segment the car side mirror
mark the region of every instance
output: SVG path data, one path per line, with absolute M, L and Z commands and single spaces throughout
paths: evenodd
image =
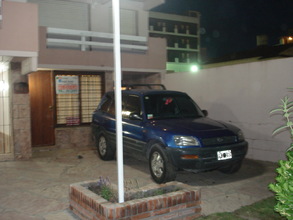
M 206 118 L 208 115 L 208 111 L 206 110 L 202 110 L 202 112 Z
M 139 114 L 135 113 L 131 113 L 129 116 L 129 119 L 132 120 L 142 120 L 142 118 Z

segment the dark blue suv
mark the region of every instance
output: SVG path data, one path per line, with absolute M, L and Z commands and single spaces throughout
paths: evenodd
M 248 146 L 240 129 L 230 124 L 213 120 L 207 117 L 207 111 L 200 109 L 197 105 L 186 93 L 159 89 L 150 89 L 152 85 L 144 85 L 149 89 L 135 89 L 137 85 L 133 86 L 129 86 L 127 90 L 122 91 L 122 105 L 123 135 L 124 151 L 137 157 L 141 156 L 148 160 L 151 175 L 155 182 L 160 183 L 175 180 L 177 170 L 184 170 L 195 172 L 217 169 L 225 173 L 234 173 L 240 169 L 242 161 L 246 154 Z M 92 125 L 93 135 L 95 139 L 99 156 L 104 160 L 110 160 L 115 158 L 116 148 L 115 137 L 116 139 L 115 126 L 115 107 L 114 92 L 108 92 L 103 97 L 100 104 L 93 114 Z

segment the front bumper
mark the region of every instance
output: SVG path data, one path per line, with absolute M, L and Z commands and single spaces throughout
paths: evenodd
M 239 143 L 225 146 L 207 147 L 198 147 L 181 149 L 177 148 L 166 148 L 168 154 L 170 159 L 171 159 L 173 164 L 177 169 L 181 169 L 186 170 L 197 172 L 201 171 L 217 169 L 221 167 L 228 166 L 238 162 L 241 162 L 244 158 L 247 152 L 248 147 L 248 143 L 246 141 Z M 232 158 L 224 160 L 218 160 L 217 155 L 217 151 L 223 151 L 226 150 L 231 150 L 232 154 Z M 185 155 L 197 155 L 199 159 L 183 159 L 182 156 Z

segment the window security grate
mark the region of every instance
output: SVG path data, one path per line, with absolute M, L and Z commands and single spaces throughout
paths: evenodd
M 79 92 L 74 92 L 77 94 L 56 94 L 56 105 L 57 125 L 65 125 L 69 126 L 82 124 L 86 123 L 90 123 L 93 111 L 94 111 L 101 99 L 102 93 L 102 80 L 100 75 L 90 75 L 88 74 L 84 75 L 80 74 L 78 78 L 78 82 L 79 86 L 77 86 Z M 71 76 L 69 75 L 56 75 L 56 77 L 67 76 Z

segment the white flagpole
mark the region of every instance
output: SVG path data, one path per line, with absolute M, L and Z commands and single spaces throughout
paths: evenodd
M 113 27 L 114 41 L 114 58 L 115 80 L 115 105 L 116 113 L 115 111 L 116 117 L 116 148 L 117 160 L 118 182 L 118 189 L 119 203 L 124 203 L 124 180 L 123 157 L 123 147 L 122 124 L 122 106 L 121 83 L 121 61 L 120 38 L 120 7 L 119 0 L 112 0 Z

